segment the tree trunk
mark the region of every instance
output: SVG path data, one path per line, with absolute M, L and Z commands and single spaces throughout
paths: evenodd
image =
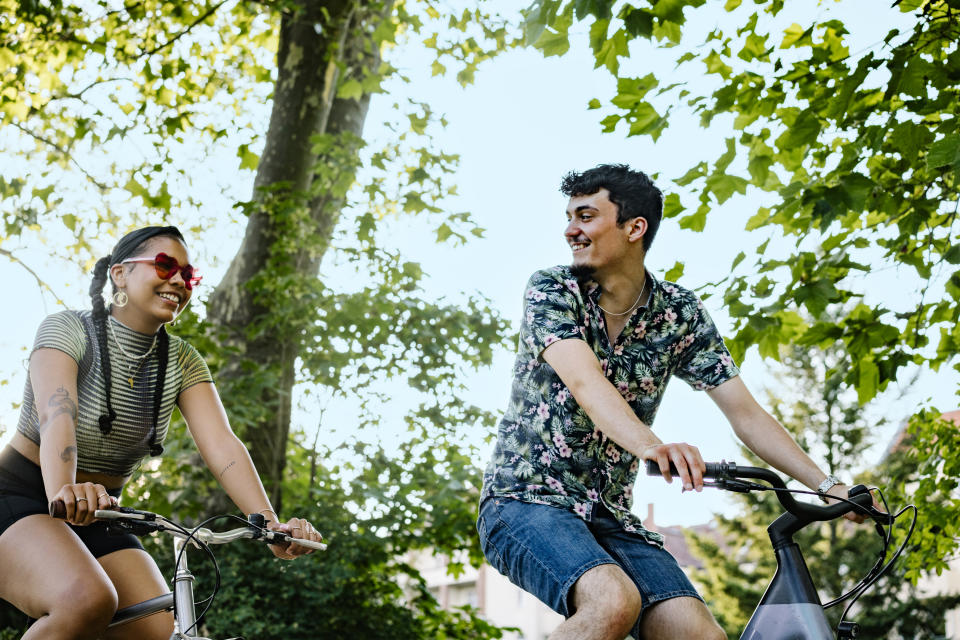
M 368 94 L 359 100 L 336 99 L 336 90 L 344 69 L 349 74 L 376 71 L 380 61 L 378 44 L 369 36 L 384 13 L 372 13 L 358 0 L 327 0 L 282 18 L 278 55 L 278 73 L 270 122 L 256 177 L 250 215 L 243 242 L 208 304 L 208 324 L 216 336 L 238 354 L 219 373 L 220 386 L 237 397 L 225 397 L 226 408 L 243 406 L 254 410 L 243 413 L 260 417 L 241 422 L 232 411 L 235 430 L 244 439 L 276 509 L 281 509 L 281 480 L 285 464 L 292 409 L 291 391 L 296 377 L 295 364 L 302 347 L 302 333 L 295 324 L 262 326 L 284 294 L 264 292 L 257 287 L 257 275 L 271 269 L 286 269 L 305 279 L 315 279 L 340 213 L 342 199 L 325 194 L 310 195 L 316 184 L 318 162 L 323 163 L 311 141 L 317 135 L 339 136 L 349 134 L 359 141 L 369 104 Z M 307 232 L 320 241 L 305 246 L 295 234 Z M 251 392 L 251 378 L 258 381 Z M 345 169 L 354 172 L 355 163 Z

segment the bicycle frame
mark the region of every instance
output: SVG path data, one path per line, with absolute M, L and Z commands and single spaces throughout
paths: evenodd
M 875 519 L 889 516 L 872 510 L 872 497 L 865 487 L 859 485 L 851 490 L 849 498 L 855 505 L 840 503 L 822 507 L 794 500 L 780 476 L 767 469 L 752 467 L 739 467 L 733 463 L 707 463 L 704 478 L 715 480 L 704 485 L 733 491 L 742 492 L 768 488 L 741 479 L 759 479 L 779 490 L 775 493 L 786 512 L 777 518 L 767 529 L 777 562 L 777 570 L 743 632 L 740 640 L 834 640 L 836 636 L 829 623 L 799 546 L 793 539 L 793 535 L 811 523 L 833 520 L 858 507 Z M 660 475 L 661 471 L 655 462 L 647 461 L 648 475 Z M 855 637 L 858 630 L 854 623 L 844 623 L 844 631 L 849 631 L 849 637 Z M 676 468 L 671 464 L 671 474 L 677 475 Z
M 185 545 L 190 541 L 196 546 L 227 543 L 240 539 L 255 539 L 271 544 L 286 544 L 293 543 L 319 550 L 326 550 L 326 544 L 292 537 L 282 532 L 267 529 L 263 514 L 249 514 L 247 520 L 247 526 L 224 532 L 214 532 L 206 528 L 201 528 L 190 531 L 156 514 L 127 508 L 119 508 L 115 510 L 96 510 L 94 516 L 126 531 L 141 535 L 160 531 L 173 535 L 176 572 L 174 578 L 174 591 L 117 611 L 108 627 L 116 627 L 162 611 L 174 609 L 174 629 L 170 640 L 210 640 L 199 636 L 189 636 L 185 633 L 197 626 L 193 585 L 195 579 L 188 567 Z M 65 517 L 65 506 L 60 500 L 50 503 L 50 516 L 60 518 Z M 229 640 L 243 640 L 241 637 Z

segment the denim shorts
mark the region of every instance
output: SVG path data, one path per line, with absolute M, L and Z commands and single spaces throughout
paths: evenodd
M 670 553 L 648 542 L 639 534 L 626 531 L 605 507 L 598 504 L 589 523 L 571 511 L 557 507 L 498 497 L 489 497 L 481 502 L 477 527 L 484 554 L 488 562 L 515 584 L 538 598 L 557 612 L 567 617 L 573 614 L 569 597 L 572 585 L 589 569 L 604 564 L 616 564 L 633 580 L 642 598 L 642 611 L 632 630 L 633 637 L 639 639 L 640 616 L 650 605 L 672 598 L 686 596 L 702 599 Z

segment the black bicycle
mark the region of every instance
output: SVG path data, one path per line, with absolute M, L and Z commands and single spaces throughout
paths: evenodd
M 774 491 L 786 511 L 767 528 L 777 562 L 777 570 L 741 636 L 741 640 L 825 640 L 857 638 L 860 625 L 844 619 L 855 601 L 889 569 L 903 551 L 915 528 L 917 512 L 915 505 L 908 505 L 894 515 L 874 509 L 871 491 L 877 491 L 886 508 L 881 491 L 860 485 L 851 487 L 848 498 L 832 505 L 822 506 L 797 501 L 792 494 L 818 495 L 811 491 L 788 489 L 780 477 L 768 469 L 736 465 L 732 462 L 706 463 L 704 486 L 737 492 Z M 879 559 L 869 573 L 847 593 L 824 605 L 819 598 L 799 546 L 793 539 L 794 535 L 809 524 L 837 519 L 852 511 L 871 518 L 884 542 Z M 913 509 L 913 520 L 902 544 L 888 560 L 887 555 L 892 539 L 892 524 L 909 509 Z M 823 610 L 848 600 L 848 604 L 838 625 L 836 635 L 830 627 Z M 657 462 L 647 461 L 647 474 L 662 475 Z M 679 475 L 671 463 L 671 475 Z M 758 484 L 752 480 L 759 480 L 768 484 Z

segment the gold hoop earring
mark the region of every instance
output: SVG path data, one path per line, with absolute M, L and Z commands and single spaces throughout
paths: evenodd
M 113 294 L 111 298 L 113 307 L 114 306 L 123 308 L 127 304 L 129 299 L 127 294 L 123 290 L 119 290 Z

